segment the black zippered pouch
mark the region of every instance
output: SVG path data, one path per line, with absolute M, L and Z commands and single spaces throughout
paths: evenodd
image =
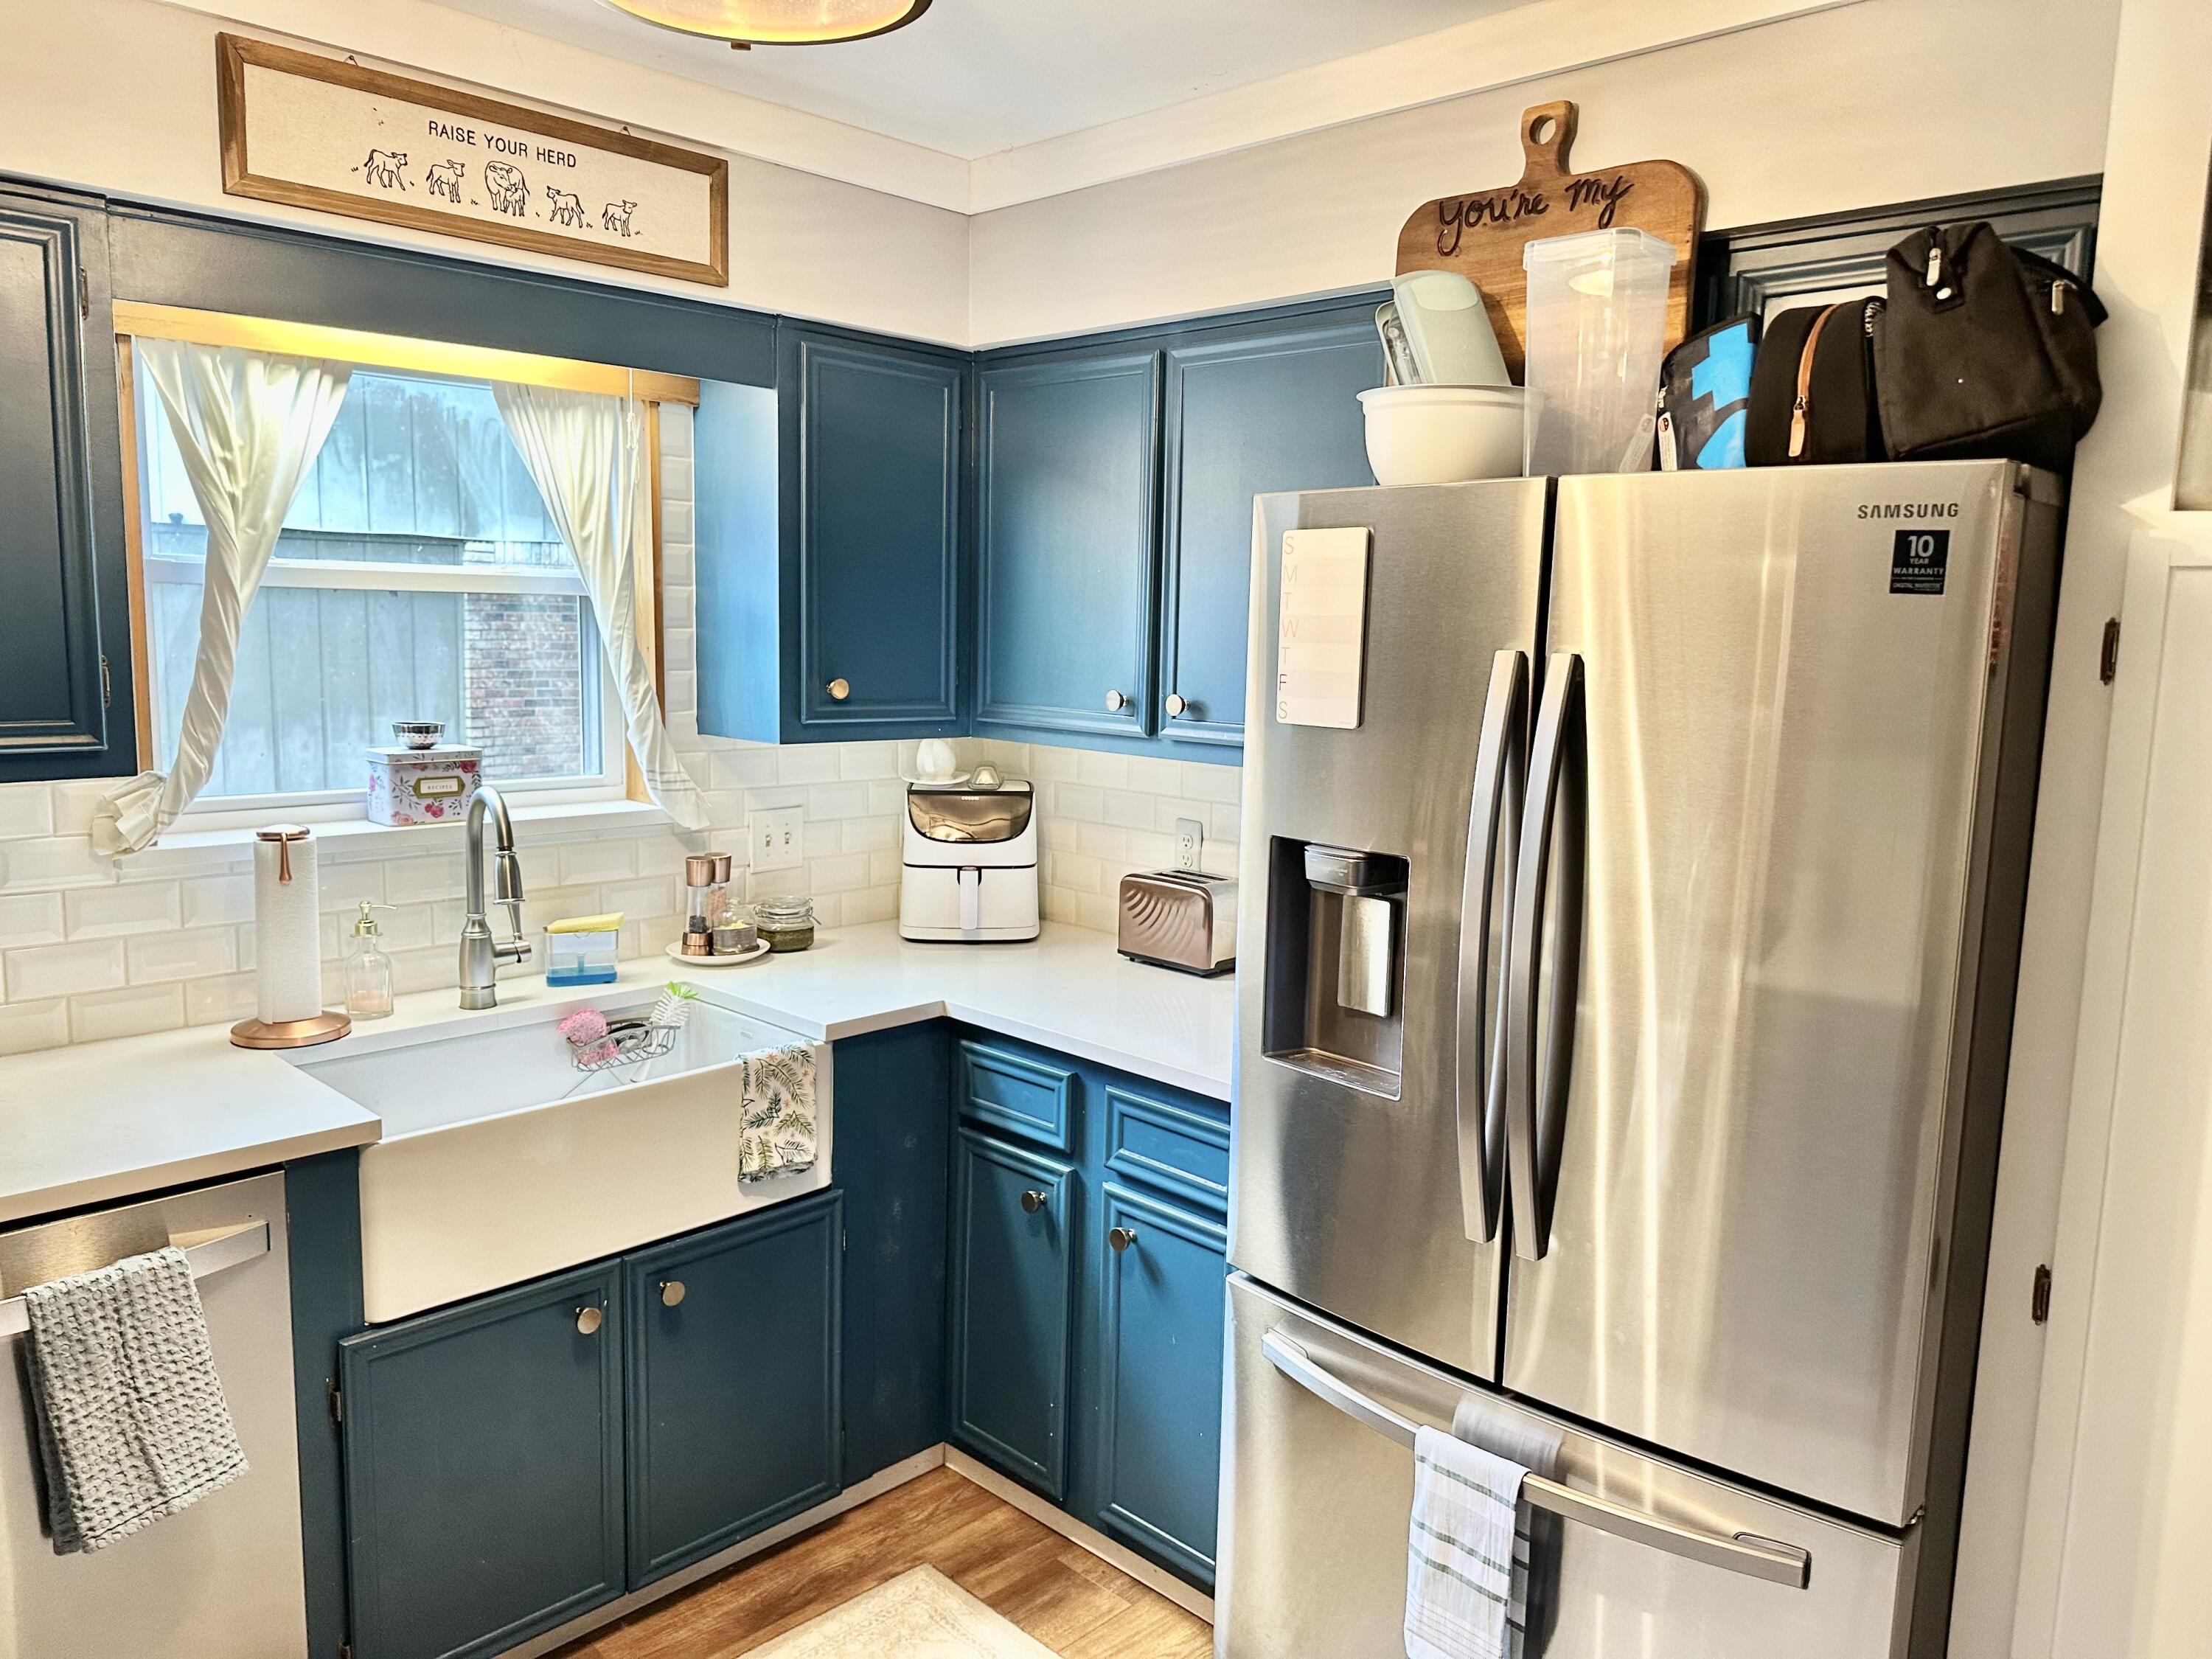
M 1787 310 L 1769 323 L 1753 369 L 1746 442 L 1747 461 L 1753 465 L 1861 463 L 1888 459 L 1875 380 L 1875 336 L 1885 302 L 1878 297 Z
M 1720 470 L 1743 467 L 1751 382 L 1761 332 L 1761 318 L 1755 313 L 1729 318 L 1688 338 L 1668 354 L 1662 363 L 1657 410 L 1657 461 L 1661 471 Z

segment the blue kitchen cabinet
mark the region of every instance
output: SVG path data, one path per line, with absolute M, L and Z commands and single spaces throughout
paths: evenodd
M 1158 694 L 1161 736 L 1177 744 L 1241 746 L 1245 714 L 1248 612 L 1255 495 L 1371 485 L 1358 392 L 1385 383 L 1385 367 L 1370 301 L 1360 305 L 1256 325 L 1193 331 L 1167 349 L 1162 608 Z
M 1071 1352 L 1076 1304 L 1075 1256 L 1080 1188 L 1071 1164 L 969 1128 L 961 1128 L 954 1149 L 949 1401 L 954 1441 L 1058 1501 L 1066 1496 Z
M 56 195 L 0 191 L 0 583 L 8 595 L 0 625 L 0 783 L 130 772 L 134 751 L 129 618 L 119 489 L 120 465 L 115 345 L 109 317 L 106 215 L 99 207 Z
M 625 1586 L 621 1274 L 607 1262 L 349 1337 L 339 1346 L 352 1648 L 358 1659 L 468 1659 L 499 1652 L 621 1595 Z
M 1149 733 L 1158 568 L 1156 548 L 1162 368 L 1158 350 L 1118 347 L 1019 358 L 984 367 L 979 382 L 977 700 L 974 726 L 978 734 L 1024 738 L 1044 732 L 1139 738 Z
M 779 743 L 958 734 L 964 728 L 967 426 L 971 367 L 968 356 L 787 323 L 779 327 L 779 385 L 772 395 L 753 387 L 706 382 L 694 431 L 700 720 L 707 734 Z
M 1096 1247 L 1099 1283 L 1096 1519 L 1103 1529 L 1205 1584 L 1212 1582 L 1214 1567 L 1222 1395 L 1226 1232 L 1220 1218 L 1109 1182 L 1101 1189 L 1100 1242 Z
M 711 1554 L 833 1496 L 840 1489 L 839 1294 L 842 1224 L 842 1194 L 835 1190 L 784 1204 L 628 1255 L 623 1264 L 627 1360 L 628 1571 L 633 1589 Z

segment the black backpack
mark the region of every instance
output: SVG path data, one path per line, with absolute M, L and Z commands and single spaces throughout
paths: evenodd
M 1873 336 L 1883 301 L 1870 299 L 1787 310 L 1774 318 L 1764 332 L 1753 367 L 1745 446 L 1746 461 L 1752 465 L 1856 463 L 1886 459 L 1884 434 L 1876 407 Z
M 1986 222 L 1972 222 L 1918 231 L 1891 249 L 1887 263 L 1888 302 L 1875 338 L 1881 427 L 1891 456 L 1897 459 L 2011 459 L 2063 472 L 2070 466 L 2075 445 L 2096 417 L 2101 397 L 2094 329 L 2105 319 L 2105 308 L 2086 284 L 2050 259 L 2007 244 Z

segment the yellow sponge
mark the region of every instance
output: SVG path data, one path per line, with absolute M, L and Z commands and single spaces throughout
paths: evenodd
M 545 931 L 550 933 L 567 933 L 618 931 L 623 921 L 623 913 L 617 912 L 591 916 L 559 920 L 547 925 Z

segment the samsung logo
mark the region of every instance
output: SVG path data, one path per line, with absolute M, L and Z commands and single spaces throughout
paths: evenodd
M 1957 501 L 1935 503 L 1861 503 L 1856 514 L 1861 520 L 1954 519 L 1960 515 L 1960 508 Z

